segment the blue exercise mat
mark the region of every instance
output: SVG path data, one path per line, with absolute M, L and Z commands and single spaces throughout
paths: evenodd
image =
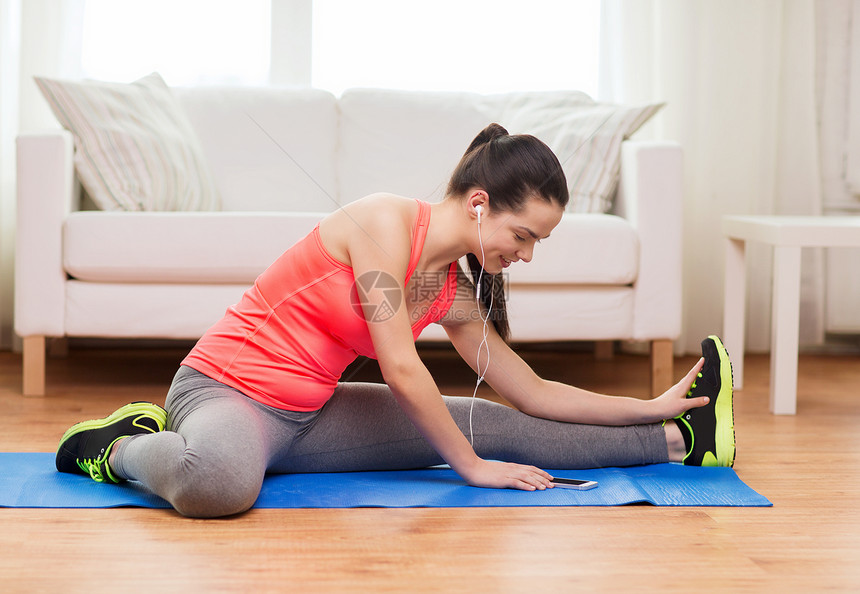
M 403 471 L 273 475 L 266 478 L 255 508 L 441 507 L 596 506 L 609 506 L 644 503 L 660 506 L 771 506 L 771 502 L 743 483 L 731 468 L 701 468 L 670 464 L 660 464 L 638 467 L 567 471 L 549 471 L 553 476 L 597 480 L 598 487 L 585 492 L 559 488 L 534 492 L 470 487 L 451 469 L 443 468 Z M 86 476 L 58 473 L 54 466 L 54 453 L 0 453 L 0 507 L 53 508 L 170 507 L 165 501 L 132 481 L 117 485 L 96 483 Z

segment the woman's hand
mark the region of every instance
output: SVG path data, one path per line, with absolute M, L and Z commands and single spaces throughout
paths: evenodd
M 655 421 L 674 418 L 688 410 L 706 405 L 709 401 L 708 397 L 687 398 L 687 394 L 704 364 L 705 358 L 701 358 L 693 368 L 675 385 L 658 397 L 651 401 L 655 408 Z
M 540 469 L 532 466 L 503 462 L 486 460 L 478 458 L 477 462 L 466 472 L 460 472 L 461 476 L 472 486 L 491 488 L 509 488 L 532 491 L 552 488 L 552 476 Z

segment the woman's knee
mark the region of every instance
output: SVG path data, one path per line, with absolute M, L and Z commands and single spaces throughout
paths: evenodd
M 184 486 L 171 498 L 170 502 L 176 511 L 184 516 L 194 518 L 211 518 L 228 516 L 243 513 L 251 508 L 259 495 L 259 488 L 254 489 L 243 487 L 238 489 L 227 486 L 217 489 L 213 489 L 208 485 L 203 486 L 193 484 Z
M 214 468 L 202 469 L 198 467 L 190 471 L 186 469 L 167 499 L 175 509 L 184 516 L 198 518 L 210 518 L 228 516 L 245 512 L 253 506 L 261 490 L 264 473 L 264 468 L 255 470 L 245 466 L 241 468 L 216 469 Z

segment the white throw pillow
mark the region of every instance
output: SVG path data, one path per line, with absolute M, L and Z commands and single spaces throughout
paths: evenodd
M 610 210 L 620 176 L 621 143 L 636 131 L 665 104 L 626 106 L 597 102 L 584 93 L 572 91 L 533 93 L 515 93 L 493 96 L 493 101 L 500 109 L 499 121 L 512 134 L 531 134 L 541 139 L 555 152 L 563 167 L 570 192 L 569 212 L 582 213 L 604 213 Z
M 161 211 L 220 210 L 220 198 L 211 172 L 204 158 L 200 144 L 187 117 L 160 75 L 154 73 L 130 84 L 91 81 L 73 82 L 36 77 L 36 82 L 62 126 L 74 134 L 75 148 L 75 165 L 82 184 L 96 205 L 104 210 Z

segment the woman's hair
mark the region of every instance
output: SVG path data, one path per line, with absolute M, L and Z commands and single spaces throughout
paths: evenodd
M 480 132 L 470 145 L 453 173 L 447 188 L 447 196 L 464 197 L 473 189 L 482 189 L 488 193 L 491 212 L 520 212 L 531 198 L 538 198 L 565 208 L 569 199 L 566 179 L 557 157 L 548 146 L 534 136 L 528 135 L 510 135 L 501 125 L 493 123 Z M 484 274 L 481 278 L 481 300 L 485 308 L 490 311 L 491 320 L 496 330 L 506 342 L 510 334 L 504 295 L 504 279 L 495 282 L 495 275 Z M 476 286 L 481 272 L 481 264 L 476 255 L 469 253 L 467 257 L 471 276 Z

